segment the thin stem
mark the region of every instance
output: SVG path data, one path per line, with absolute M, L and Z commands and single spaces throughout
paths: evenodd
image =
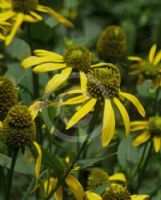
M 9 171 L 8 178 L 8 183 L 7 187 L 6 196 L 5 200 L 10 200 L 11 190 L 13 177 L 14 171 L 15 166 L 16 162 L 19 149 L 15 149 L 12 154 L 12 158 L 11 167 Z
M 64 182 L 68 175 L 69 175 L 75 164 L 84 150 L 86 146 L 87 145 L 92 133 L 95 126 L 95 125 L 97 118 L 97 114 L 99 110 L 98 107 L 98 106 L 97 104 L 96 112 L 94 116 L 93 117 L 88 129 L 88 133 L 86 138 L 80 149 L 75 158 L 66 172 L 59 181 L 56 186 L 49 194 L 45 200 L 50 200 L 50 199 L 59 188 Z

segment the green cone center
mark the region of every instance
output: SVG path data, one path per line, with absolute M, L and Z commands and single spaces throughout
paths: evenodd
M 149 123 L 150 133 L 151 131 L 153 136 L 159 135 L 157 136 L 161 136 L 161 117 L 159 116 L 154 116 L 156 117 L 152 117 L 149 119 Z
M 116 184 L 114 185 L 113 185 L 107 190 L 103 196 L 103 200 L 131 200 L 130 194 L 128 190 L 126 190 L 128 189 L 122 186 L 123 185 Z
M 71 67 L 79 71 L 81 71 L 88 72 L 92 61 L 92 57 L 91 54 L 87 48 L 86 48 L 78 45 L 74 45 L 72 46 L 68 49 L 67 50 L 64 55 L 65 62 L 69 68 L 70 67 Z
M 105 97 L 106 98 L 110 98 L 117 97 L 120 87 L 121 80 L 119 70 L 113 65 L 109 63 L 103 65 L 103 67 L 95 68 L 91 71 L 88 75 L 87 89 L 90 96 L 98 99 L 101 100 Z
M 28 12 L 36 10 L 36 8 L 39 2 L 37 1 L 39 0 L 12 0 L 12 9 L 17 12 L 30 13 Z

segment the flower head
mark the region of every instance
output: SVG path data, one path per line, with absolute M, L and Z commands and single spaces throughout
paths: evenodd
M 94 67 L 93 72 L 89 72 L 88 76 L 84 75 L 82 76 L 81 87 L 80 89 L 71 90 L 65 94 L 71 95 L 76 94 L 81 94 L 76 96 L 69 99 L 60 105 L 72 105 L 82 103 L 82 106 L 79 107 L 77 111 L 72 117 L 67 124 L 67 129 L 70 128 L 78 122 L 90 112 L 95 108 L 96 103 L 100 101 L 103 102 L 104 108 L 103 116 L 102 139 L 102 145 L 104 146 L 108 145 L 112 138 L 114 134 L 115 128 L 115 120 L 114 111 L 112 105 L 112 101 L 116 105 L 119 110 L 124 122 L 126 134 L 128 134 L 130 129 L 130 121 L 128 113 L 123 105 L 120 100 L 121 98 L 125 98 L 132 102 L 142 116 L 145 116 L 145 112 L 144 109 L 136 97 L 128 93 L 122 92 L 120 90 L 120 77 L 118 69 L 114 65 L 107 63 L 98 64 L 91 66 Z
M 51 71 L 60 70 L 61 68 L 62 72 L 59 74 L 55 75 L 51 78 L 47 84 L 45 89 L 45 93 L 47 96 L 53 92 L 67 80 L 70 75 L 72 71 L 72 70 L 80 72 L 80 76 L 81 78 L 82 74 L 87 73 L 90 69 L 91 64 L 92 60 L 92 56 L 88 49 L 79 45 L 74 44 L 66 50 L 64 56 L 58 54 L 53 52 L 42 50 L 35 50 L 34 52 L 35 56 L 31 56 L 25 59 L 22 63 L 22 67 L 26 69 L 34 66 L 33 71 L 37 73 L 42 73 Z
M 153 44 L 150 49 L 149 53 L 148 58 L 144 58 L 146 59 L 136 56 L 130 56 L 127 58 L 131 61 L 135 62 L 135 63 L 131 65 L 132 72 L 131 70 L 130 75 L 138 75 L 139 77 L 144 76 L 141 78 L 153 80 L 153 83 L 157 82 L 156 83 L 158 84 L 154 84 L 160 86 L 161 84 L 161 78 L 160 80 L 161 72 L 161 62 L 160 64 L 161 58 L 161 50 L 160 50 L 157 52 L 156 53 L 157 45 L 155 44 Z M 159 77 L 159 81 L 158 79 Z
M 8 113 L 3 123 L 3 127 L 2 129 L 3 135 L 9 148 L 13 149 L 18 148 L 24 149 L 27 146 L 31 146 L 35 138 L 36 130 L 34 120 L 33 122 L 32 117 L 27 107 L 23 105 L 17 105 L 13 107 L 12 107 Z
M 0 76 L 0 121 L 3 121 L 5 118 L 9 110 L 18 103 L 18 96 L 16 87 L 15 87 L 11 81 L 6 78 L 2 76 Z
M 136 148 L 137 147 L 141 145 L 151 139 L 152 139 L 155 152 L 159 152 L 159 151 L 161 147 L 161 117 L 159 116 L 153 116 L 155 117 L 150 117 L 149 120 L 145 121 L 137 121 L 131 122 L 131 131 L 133 132 L 138 131 L 142 131 L 142 133 L 134 139 L 133 144 Z
M 126 178 L 124 174 L 120 173 L 117 173 L 111 176 L 108 175 L 108 173 L 100 168 L 94 168 L 93 170 L 92 168 L 90 175 L 88 177 L 88 189 L 93 191 L 98 187 L 104 184 L 110 184 L 112 182 L 120 182 L 124 183 L 126 182 Z
M 125 53 L 127 49 L 127 45 L 126 36 L 124 31 L 120 26 L 112 25 L 110 26 L 108 26 L 100 35 L 97 42 L 97 50 L 98 54 L 106 60 L 109 61 L 109 59 L 117 59 L 123 56 Z
M 0 10 L 2 7 L 2 12 L 0 15 L 0 19 L 2 22 L 6 22 L 11 21 L 12 26 L 10 32 L 7 36 L 5 42 L 6 45 L 9 45 L 12 41 L 16 33 L 23 22 L 34 23 L 35 23 L 42 20 L 43 19 L 42 16 L 37 13 L 38 12 L 47 13 L 50 15 L 60 23 L 65 25 L 71 28 L 72 26 L 73 28 L 73 24 L 64 17 L 51 8 L 46 6 L 40 5 L 38 0 L 0 0 Z

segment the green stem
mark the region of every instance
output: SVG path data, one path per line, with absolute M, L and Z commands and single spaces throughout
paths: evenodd
M 64 182 L 68 175 L 69 175 L 75 164 L 78 160 L 80 156 L 84 150 L 86 146 L 87 145 L 92 133 L 95 126 L 95 125 L 97 118 L 98 117 L 96 117 L 99 110 L 98 106 L 97 106 L 95 115 L 93 116 L 92 120 L 88 129 L 88 133 L 86 138 L 80 149 L 75 158 L 66 172 L 58 182 L 56 186 L 49 194 L 45 200 L 50 200 L 50 199 L 59 188 Z
M 147 155 L 145 159 L 141 159 L 143 160 L 142 164 L 142 168 L 139 173 L 138 179 L 138 183 L 136 189 L 138 191 L 142 183 L 144 174 L 149 161 L 152 149 L 152 141 L 151 143 L 149 149 L 147 144 L 147 146 L 148 150 Z
M 5 200 L 10 200 L 11 190 L 13 177 L 14 171 L 15 166 L 16 162 L 19 149 L 15 149 L 12 154 L 12 160 L 11 165 L 8 176 L 8 183 L 7 187 L 6 196 Z

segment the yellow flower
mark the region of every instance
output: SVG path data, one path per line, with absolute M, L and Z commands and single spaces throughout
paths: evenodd
M 137 98 L 131 94 L 120 91 L 120 84 L 121 80 L 119 71 L 114 65 L 107 63 L 102 63 L 93 65 L 93 69 L 91 73 L 88 73 L 88 75 L 82 74 L 81 81 L 81 88 L 79 89 L 71 90 L 65 94 L 71 95 L 76 94 L 78 95 L 69 99 L 60 105 L 72 105 L 80 103 L 83 103 L 83 105 L 79 107 L 76 113 L 72 117 L 67 124 L 67 129 L 71 128 L 74 125 L 78 122 L 90 112 L 93 110 L 97 102 L 103 102 L 104 104 L 103 120 L 102 135 L 102 143 L 103 147 L 107 146 L 111 140 L 114 134 L 115 128 L 115 120 L 114 111 L 112 105 L 112 101 L 116 105 L 122 117 L 124 122 L 126 135 L 128 135 L 130 128 L 130 121 L 129 116 L 125 108 L 119 99 L 128 99 L 137 109 L 140 114 L 144 117 L 145 113 L 144 109 Z
M 52 52 L 44 50 L 35 50 L 34 52 L 35 56 L 31 56 L 27 58 L 21 63 L 23 68 L 28 69 L 26 68 L 34 67 L 33 71 L 37 73 L 41 73 L 58 70 L 62 70 L 63 71 L 59 74 L 55 75 L 50 79 L 45 88 L 45 94 L 48 95 L 52 93 L 53 92 L 67 80 L 70 75 L 72 71 L 72 69 L 76 71 L 80 72 L 80 79 L 83 75 L 84 77 L 84 72 L 87 72 L 89 69 L 92 61 L 92 57 L 90 52 L 84 47 L 77 45 L 72 45 L 72 46 L 68 48 L 63 56 L 59 54 Z
M 103 184 L 109 184 L 111 182 L 120 182 L 124 183 L 126 182 L 126 178 L 124 174 L 122 173 L 116 173 L 113 175 L 109 176 L 108 173 L 100 168 L 94 168 L 93 170 L 92 168 L 90 175 L 88 177 L 88 189 L 94 191 L 95 189 Z
M 132 71 L 128 74 L 133 75 L 140 75 L 138 76 L 145 75 L 143 76 L 149 78 L 153 80 L 157 79 L 157 85 L 158 83 L 158 75 L 160 74 L 161 70 L 161 62 L 160 64 L 161 58 L 161 50 L 160 50 L 157 52 L 156 53 L 157 45 L 155 44 L 153 44 L 150 49 L 149 53 L 148 58 L 144 59 L 140 57 L 136 56 L 129 56 L 128 59 L 135 62 L 131 67 Z M 159 84 L 161 84 L 161 78 L 159 81 Z
M 108 187 L 102 196 L 102 199 L 105 200 L 113 200 L 117 199 L 126 200 L 149 200 L 149 195 L 131 195 L 126 187 L 123 186 L 119 184 L 112 184 L 109 188 Z
M 42 16 L 37 13 L 38 12 L 47 13 L 50 15 L 60 23 L 65 25 L 69 27 L 73 27 L 73 24 L 64 17 L 51 8 L 46 6 L 40 5 L 38 0 L 24 0 L 26 1 L 18 0 L 0 0 L 0 9 L 2 9 L 0 16 L 0 20 L 3 22 L 10 20 L 12 25 L 11 31 L 7 37 L 6 36 L 5 44 L 8 45 L 11 43 L 16 33 L 23 22 L 35 23 L 41 20 L 42 20 Z
M 84 190 L 82 186 L 78 180 L 77 179 L 77 178 L 70 174 L 69 174 L 66 179 L 65 181 L 67 186 L 68 186 L 69 189 L 72 193 L 76 199 L 77 200 L 83 200 L 84 198 L 84 194 L 85 196 Z M 44 182 L 44 187 L 46 197 L 51 191 L 52 190 L 56 187 L 58 180 L 56 177 L 52 177 L 48 179 Z M 62 200 L 63 198 L 63 190 L 61 185 L 55 193 L 54 194 L 54 198 L 55 196 L 56 200 Z M 48 186 L 49 184 L 49 188 Z
M 152 139 L 153 143 L 154 149 L 156 153 L 159 152 L 159 151 L 161 147 L 161 118 L 160 116 L 157 116 L 149 118 L 149 120 L 145 121 L 135 121 L 131 122 L 131 130 L 132 132 L 137 131 L 142 131 L 142 133 L 137 136 L 133 142 L 133 144 L 136 148 L 137 147 L 151 139 Z

